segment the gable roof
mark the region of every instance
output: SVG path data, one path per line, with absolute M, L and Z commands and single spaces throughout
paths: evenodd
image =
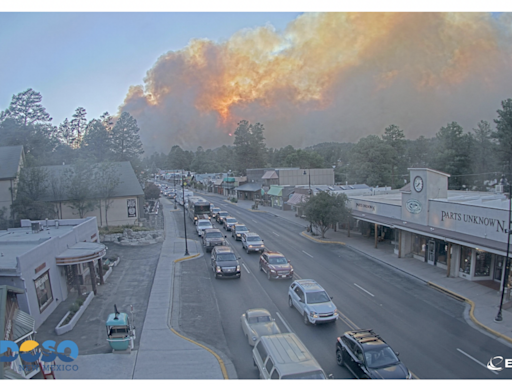
M 278 177 L 277 173 L 273 170 L 271 171 L 267 171 L 262 177 L 262 179 L 278 179 Z
M 0 148 L 0 179 L 14 179 L 16 176 L 22 155 L 23 151 L 23 146 L 5 146 Z
M 115 187 L 112 198 L 144 195 L 142 188 L 129 161 L 123 162 L 114 162 L 115 170 L 119 178 L 119 184 Z M 65 178 L 65 172 L 70 169 L 72 169 L 72 165 L 58 165 L 56 166 L 48 166 L 36 167 L 36 168 L 48 171 L 48 172 L 64 182 L 69 182 Z M 61 196 L 57 197 L 53 196 L 50 185 L 44 196 L 40 197 L 42 201 L 65 201 L 69 200 L 69 196 L 67 194 L 66 188 L 63 188 L 61 192 L 60 190 Z

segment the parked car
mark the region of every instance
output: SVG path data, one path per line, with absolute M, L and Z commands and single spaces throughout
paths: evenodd
M 202 237 L 204 229 L 212 229 L 213 227 L 211 223 L 208 219 L 201 219 L 197 221 L 197 225 L 196 227 L 198 236 L 201 237 Z
M 226 211 L 219 211 L 216 216 L 216 221 L 220 224 L 222 225 L 223 223 L 223 219 L 229 215 L 230 214 Z
M 244 335 L 248 338 L 249 345 L 254 346 L 258 339 L 262 336 L 277 334 L 282 333 L 268 310 L 261 308 L 257 308 L 255 309 L 249 309 L 242 314 L 241 319 L 241 324 Z
M 288 302 L 290 307 L 295 307 L 303 317 L 303 320 L 306 325 L 333 322 L 337 320 L 338 316 L 337 309 L 332 300 L 327 293 L 316 281 L 309 279 L 295 280 L 290 286 L 288 292 Z
M 203 230 L 202 243 L 205 248 L 206 252 L 211 252 L 214 247 L 221 245 L 226 245 L 225 237 L 219 229 L 214 228 L 208 229 Z
M 245 249 L 247 253 L 254 252 L 263 252 L 264 250 L 264 246 L 263 241 L 257 233 L 249 232 L 242 234 L 241 240 L 243 249 Z
M 234 237 L 236 241 L 241 241 L 241 237 L 243 233 L 245 233 L 249 232 L 247 228 L 244 224 L 238 223 L 233 226 L 231 231 L 233 239 Z
M 237 219 L 233 217 L 227 216 L 226 216 L 223 221 L 223 226 L 227 231 L 231 231 L 232 230 L 232 226 L 236 224 L 237 223 Z
M 286 259 L 282 253 L 270 251 L 266 251 L 261 254 L 259 262 L 259 266 L 260 270 L 267 274 L 267 279 L 293 279 L 293 268 L 289 260 Z
M 215 278 L 224 277 L 230 277 L 241 278 L 241 270 L 240 265 L 238 261 L 240 258 L 236 256 L 232 248 L 228 246 L 217 246 L 213 248 L 211 255 L 211 264 Z
M 357 330 L 345 332 L 343 336 L 337 338 L 336 347 L 336 358 L 338 365 L 347 367 L 355 377 L 367 379 L 412 379 L 412 374 L 400 360 L 397 355 L 387 344 L 381 337 L 370 329 L 364 330 Z

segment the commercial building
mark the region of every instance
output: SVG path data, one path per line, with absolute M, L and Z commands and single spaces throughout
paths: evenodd
M 22 291 L 16 295 L 20 310 L 30 315 L 34 320 L 35 330 L 41 325 L 63 300 L 67 298 L 71 291 L 95 291 L 98 282 L 102 282 L 102 266 L 101 259 L 105 254 L 106 250 L 105 246 L 99 243 L 99 235 L 97 223 L 95 216 L 83 219 L 45 220 L 37 221 L 21 220 L 21 228 L 10 228 L 6 231 L 0 231 L 0 285 L 6 285 Z
M 479 282 L 498 289 L 503 287 L 509 225 L 509 199 L 502 193 L 447 190 L 449 174 L 426 168 L 409 168 L 411 183 L 400 190 L 373 192 L 366 192 L 359 195 L 350 195 L 349 199 L 355 224 L 362 232 L 368 235 L 378 248 L 379 241 L 390 241 L 394 244 L 397 257 L 413 257 L 439 268 L 444 268 L 448 277 L 458 277 Z

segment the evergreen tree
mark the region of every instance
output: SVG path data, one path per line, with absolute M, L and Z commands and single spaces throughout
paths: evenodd
M 509 99 L 502 101 L 502 109 L 497 111 L 499 117 L 493 121 L 496 123 L 496 131 L 491 136 L 496 139 L 498 143 L 498 149 L 499 157 L 503 165 L 502 169 L 508 173 L 508 178 L 511 179 L 512 165 L 512 99 Z
M 78 149 L 81 145 L 82 140 L 87 128 L 87 121 L 86 117 L 87 113 L 83 107 L 78 107 L 73 115 L 73 118 L 70 122 L 74 136 L 72 146 Z
M 375 135 L 370 135 L 362 139 L 351 149 L 351 157 L 349 166 L 347 167 L 350 180 L 355 182 L 368 184 L 370 186 L 389 186 L 391 182 L 391 166 L 393 159 L 393 148 L 379 137 Z
M 144 153 L 142 143 L 139 136 L 139 128 L 135 119 L 127 112 L 123 112 L 115 124 L 111 131 L 112 139 L 112 148 L 115 161 L 134 161 L 138 159 L 138 157 Z
M 264 128 L 262 124 L 258 123 L 254 125 L 250 124 L 247 120 L 243 120 L 238 123 L 238 127 L 234 133 L 235 137 L 234 143 L 236 156 L 236 165 L 235 169 L 239 171 L 240 174 L 245 175 L 247 169 L 252 168 L 261 168 L 265 166 L 266 152 L 266 147 L 263 134 Z
M 109 132 L 103 122 L 97 119 L 93 119 L 89 124 L 86 133 L 83 138 L 80 150 L 84 155 L 99 162 L 104 162 L 112 159 L 113 155 L 112 150 L 112 141 L 111 132 Z
M 395 176 L 402 173 L 407 170 L 406 169 L 407 166 L 404 164 L 405 146 L 405 136 L 402 130 L 398 126 L 394 125 L 391 125 L 385 128 L 385 132 L 382 137 L 383 141 L 389 145 L 392 149 L 391 170 L 391 186 L 394 188 L 401 186 L 403 186 L 401 179 Z
M 14 119 L 19 125 L 24 126 L 49 123 L 52 119 L 41 104 L 42 98 L 41 94 L 30 88 L 25 91 L 13 96 L 9 108 L 0 113 L 0 121 L 3 121 L 8 118 Z

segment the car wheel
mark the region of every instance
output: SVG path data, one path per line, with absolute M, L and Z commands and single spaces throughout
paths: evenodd
M 263 272 L 264 272 L 263 267 L 262 269 L 262 265 L 260 262 L 259 266 L 259 270 Z
M 247 248 L 245 249 L 247 254 L 249 254 L 249 248 Z
M 293 302 L 291 297 L 290 295 L 288 301 L 289 307 L 293 308 Z
M 304 313 L 304 315 L 303 320 L 305 325 L 309 325 L 311 324 L 308 318 L 307 313 Z
M 338 347 L 336 350 L 336 359 L 337 363 L 339 366 L 343 366 L 344 365 L 343 360 L 343 354 L 342 349 Z
M 267 271 L 267 279 L 270 280 L 271 280 L 271 276 L 270 271 Z

